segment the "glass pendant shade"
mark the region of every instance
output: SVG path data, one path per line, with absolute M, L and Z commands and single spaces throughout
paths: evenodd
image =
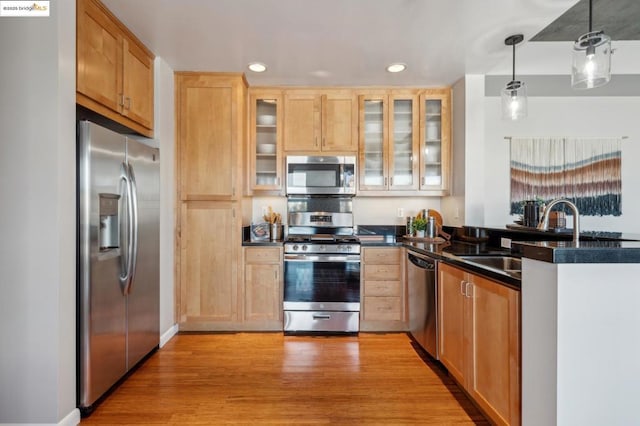
M 575 43 L 573 48 L 572 71 L 572 77 L 571 81 L 573 89 L 589 89 L 601 86 L 606 84 L 610 81 L 611 75 L 611 39 L 601 31 L 595 31 L 582 35 Z
M 527 116 L 527 100 L 526 87 L 524 82 L 512 80 L 505 87 L 501 92 L 502 102 L 502 115 L 503 119 L 516 120 Z

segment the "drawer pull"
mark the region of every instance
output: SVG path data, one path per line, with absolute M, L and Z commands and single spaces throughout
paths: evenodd
M 313 316 L 312 316 L 314 320 L 330 320 L 331 318 L 332 317 L 328 314 L 313 314 Z

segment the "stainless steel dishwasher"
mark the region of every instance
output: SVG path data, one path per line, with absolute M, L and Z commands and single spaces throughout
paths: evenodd
M 414 339 L 433 357 L 438 359 L 437 302 L 436 269 L 437 260 L 419 253 L 408 250 L 406 261 L 409 296 L 409 330 Z

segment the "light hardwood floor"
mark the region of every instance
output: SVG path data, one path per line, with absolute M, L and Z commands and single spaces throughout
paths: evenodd
M 179 334 L 152 356 L 103 402 L 91 416 L 82 420 L 82 425 L 106 425 L 145 424 L 164 425 L 273 424 L 398 425 L 403 424 L 436 425 L 489 424 L 456 386 L 439 365 L 430 360 L 422 360 L 406 333 L 376 334 L 362 333 L 358 336 L 333 337 L 284 336 L 280 333 L 240 333 L 236 334 Z

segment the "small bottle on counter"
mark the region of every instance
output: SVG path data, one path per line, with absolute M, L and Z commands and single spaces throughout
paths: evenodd
M 413 224 L 414 218 L 410 216 L 409 216 L 407 217 L 406 218 L 406 235 L 413 235 Z
M 435 238 L 437 233 L 435 219 L 433 216 L 428 216 L 426 227 L 426 237 L 431 239 Z

